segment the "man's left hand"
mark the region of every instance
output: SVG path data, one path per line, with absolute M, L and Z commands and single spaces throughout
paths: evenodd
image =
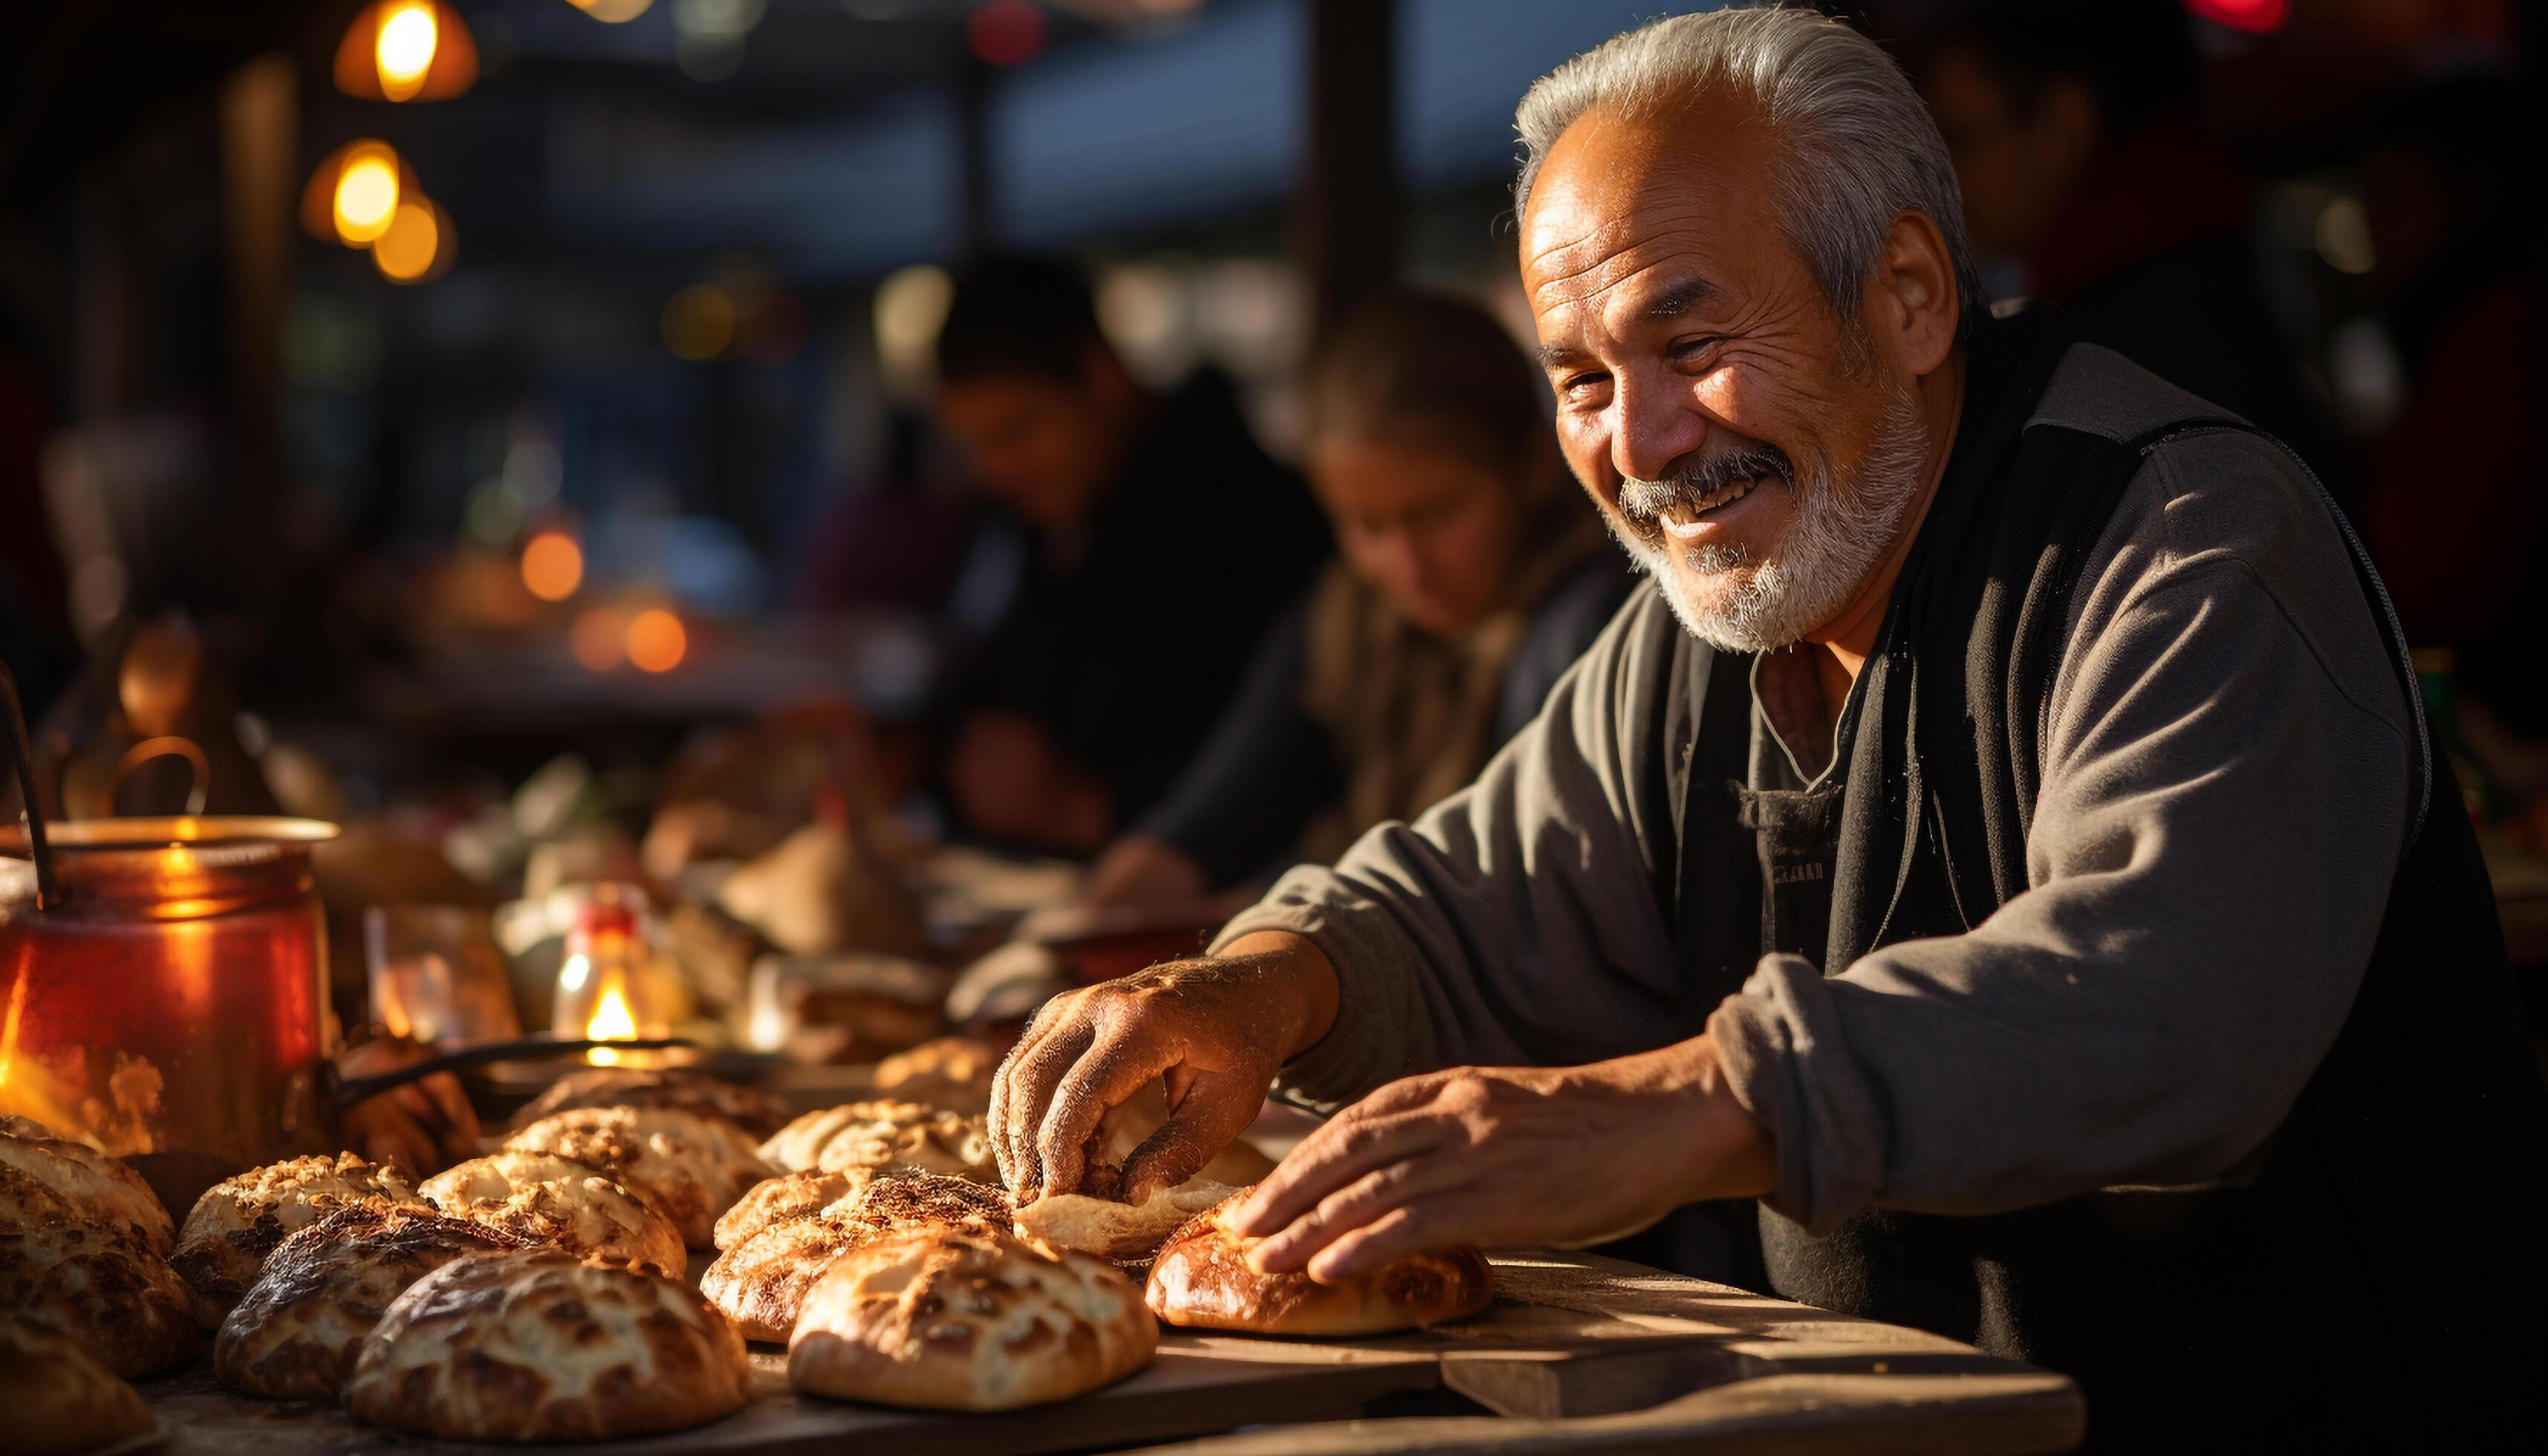
M 1768 1132 L 1726 1087 L 1711 1041 L 1704 1036 L 1658 1050 L 1583 1066 L 1560 1068 L 1452 1068 L 1385 1085 L 1305 1138 L 1239 1209 L 1237 1231 L 1267 1237 L 1249 1256 L 1261 1271 L 1305 1270 L 1321 1282 L 1340 1282 L 1415 1252 L 1463 1244 L 1583 1246 L 1634 1232 L 1688 1202 L 1766 1194 L 1774 1184 L 1774 1161 Z

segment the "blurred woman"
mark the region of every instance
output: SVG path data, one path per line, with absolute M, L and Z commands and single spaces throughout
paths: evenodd
M 1413 816 L 1473 778 L 1496 749 L 1533 717 L 1550 686 L 1608 621 L 1632 583 L 1626 565 L 1569 480 L 1544 413 L 1545 384 L 1503 328 L 1482 310 L 1450 298 L 1410 293 L 1380 297 L 1353 311 L 1321 347 L 1307 378 L 1308 475 L 1338 540 L 1338 560 L 1261 644 L 1237 697 L 1159 806 L 1103 854 L 1091 870 L 1082 899 L 1104 907 L 1193 898 L 1247 881 L 1294 859 L 1330 860 L 1372 824 Z

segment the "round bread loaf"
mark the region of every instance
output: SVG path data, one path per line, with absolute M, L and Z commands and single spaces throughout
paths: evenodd
M 994 1228 L 938 1228 L 880 1240 L 837 1258 L 810 1292 L 789 1342 L 788 1379 L 799 1391 L 894 1406 L 962 1410 L 1000 1410 L 1063 1400 L 1130 1375 L 1150 1360 L 1159 1337 L 1131 1279 L 1110 1265 L 1078 1254 L 1049 1255 Z
M 943 1037 L 883 1058 L 875 1065 L 872 1085 L 878 1096 L 919 1103 L 979 1118 L 987 1114 L 991 1083 L 1003 1053 L 997 1046 L 974 1038 Z
M 914 1104 L 881 1104 L 893 1110 L 865 1119 L 853 1121 L 838 1129 L 816 1151 L 813 1165 L 826 1170 L 865 1170 L 890 1175 L 920 1172 L 959 1177 L 992 1185 L 1002 1182 L 982 1120 Z
M 730 1249 L 770 1225 L 815 1216 L 830 1206 L 854 1195 L 876 1175 L 864 1171 L 831 1171 L 810 1168 L 780 1175 L 758 1184 L 719 1219 L 713 1233 L 717 1248 Z
M 15 1313 L 0 1313 L 0 1405 L 7 1410 L 5 1433 L 0 1433 L 0 1450 L 32 1456 L 93 1451 L 151 1432 L 156 1422 L 148 1407 L 129 1383 L 104 1366 L 85 1346 L 55 1329 Z
M 1015 1229 L 1022 1236 L 1055 1247 L 1120 1262 L 1137 1262 L 1150 1259 L 1171 1234 L 1193 1218 L 1220 1205 L 1235 1191 L 1231 1186 L 1199 1178 L 1173 1188 L 1162 1189 L 1138 1206 L 1081 1194 L 1047 1195 L 1018 1209 Z
M 180 1228 L 171 1264 L 216 1313 L 213 1324 L 254 1285 L 264 1258 L 286 1235 L 339 1209 L 358 1202 L 427 1209 L 404 1173 L 349 1153 L 299 1157 L 245 1171 L 213 1186 L 200 1197 Z
M 76 1341 L 116 1375 L 135 1379 L 167 1367 L 194 1351 L 201 1337 L 193 1296 L 165 1261 L 128 1228 L 92 1221 L 54 1190 L 11 1165 L 0 1164 L 0 1310 L 25 1315 Z
M 175 1223 L 146 1182 L 132 1167 L 86 1143 L 53 1136 L 48 1129 L 30 1120 L 10 1117 L 0 1127 L 0 1164 L 11 1166 L 53 1189 L 85 1218 L 129 1230 L 155 1254 L 165 1258 L 174 1244 Z
M 408 1432 L 456 1440 L 547 1441 L 621 1437 L 692 1427 L 732 1412 L 747 1400 L 747 1361 L 742 1341 L 721 1316 L 681 1283 L 608 1262 L 545 1249 L 464 1256 L 422 1277 L 396 1300 L 363 1342 L 346 1392 L 349 1409 L 361 1420 Z
M 423 1182 L 418 1192 L 441 1212 L 502 1228 L 539 1244 L 638 1265 L 678 1279 L 687 1271 L 684 1241 L 669 1218 L 644 1197 L 592 1165 L 550 1153 L 511 1149 L 465 1161 Z
M 358 1204 L 341 1209 L 284 1238 L 267 1257 L 259 1280 L 228 1314 L 214 1344 L 214 1371 L 224 1386 L 248 1394 L 277 1399 L 335 1400 L 341 1395 L 362 1341 L 400 1293 L 433 1270 L 469 1254 L 533 1247 L 527 1238 L 482 1223 L 405 1207 Z
M 581 1067 L 562 1076 L 514 1117 L 517 1129 L 559 1112 L 588 1108 L 667 1108 L 728 1119 L 755 1138 L 766 1138 L 789 1120 L 783 1106 L 764 1092 L 687 1068 Z
M 592 1164 L 647 1198 L 664 1212 L 689 1247 L 711 1246 L 715 1221 L 750 1188 L 775 1172 L 760 1158 L 750 1138 L 725 1119 L 666 1108 L 583 1108 L 555 1114 L 527 1126 L 506 1139 L 506 1148 L 552 1153 Z
M 834 1258 L 875 1239 L 935 1227 L 1005 1228 L 1014 1212 L 1004 1192 L 962 1179 L 926 1175 L 904 1178 L 875 1178 L 816 1216 L 773 1223 L 720 1254 L 702 1273 L 699 1288 L 751 1339 L 773 1342 L 786 1341 L 808 1290 Z
M 1262 1239 L 1240 1236 L 1225 1225 L 1240 1196 L 1236 1194 L 1173 1233 L 1155 1255 L 1145 1290 L 1146 1307 L 1162 1320 L 1175 1325 L 1260 1333 L 1337 1337 L 1385 1333 L 1466 1317 L 1484 1309 L 1492 1298 L 1492 1279 L 1484 1257 L 1472 1247 L 1411 1255 L 1342 1284 L 1320 1284 L 1303 1272 L 1259 1273 L 1248 1265 L 1245 1254 Z

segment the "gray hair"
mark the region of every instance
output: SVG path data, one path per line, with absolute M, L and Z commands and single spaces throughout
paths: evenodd
M 1551 146 L 1578 118 L 1595 109 L 1632 117 L 1653 115 L 1712 86 L 1723 86 L 1758 110 L 1783 143 L 1776 210 L 1781 230 L 1812 272 L 1837 318 L 1856 318 L 1863 287 L 1895 219 L 1906 210 L 1928 216 L 1944 237 L 1956 279 L 1963 330 L 1986 301 L 1965 231 L 1959 188 L 1950 154 L 1927 108 L 1895 62 L 1868 38 L 1809 10 L 1771 7 L 1678 16 L 1625 33 L 1557 67 L 1532 85 L 1517 108 L 1516 128 L 1525 150 L 1513 196 L 1519 215 Z

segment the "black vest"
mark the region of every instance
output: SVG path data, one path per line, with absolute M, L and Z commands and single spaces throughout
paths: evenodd
M 2274 1444 L 2281 1448 L 2496 1439 L 2540 1415 L 2548 1359 L 2539 1296 L 2548 1292 L 2548 1115 L 2484 865 L 2447 762 L 2418 751 L 2415 822 L 2363 983 L 2334 1045 L 2276 1136 L 2224 1186 L 2184 1192 L 2102 1192 L 2001 1216 L 1954 1217 L 1870 1209 L 1822 1238 L 1762 1208 L 1760 1251 L 1771 1287 L 1791 1300 L 1932 1330 L 2075 1376 L 2086 1390 L 2093 1446 Z M 2026 420 L 2068 337 L 2055 321 L 2032 313 L 1988 325 L 1974 352 L 1959 443 L 1840 730 L 1846 784 L 1832 854 L 1827 973 L 1888 943 L 1963 933 L 2027 887 L 2025 844 L 2039 787 L 2045 711 L 2081 569 L 2149 449 L 2193 431 L 2252 428 L 2229 418 L 2186 417 L 2130 442 Z M 1670 890 L 1691 1010 L 1700 1013 L 1741 985 L 1775 919 L 1761 806 L 1743 785 L 1748 663 L 1684 639 L 1667 721 L 1708 724 L 1673 776 L 1680 849 Z M 2361 585 L 2391 636 L 2403 692 L 2417 695 L 2384 592 L 2347 526 Z

